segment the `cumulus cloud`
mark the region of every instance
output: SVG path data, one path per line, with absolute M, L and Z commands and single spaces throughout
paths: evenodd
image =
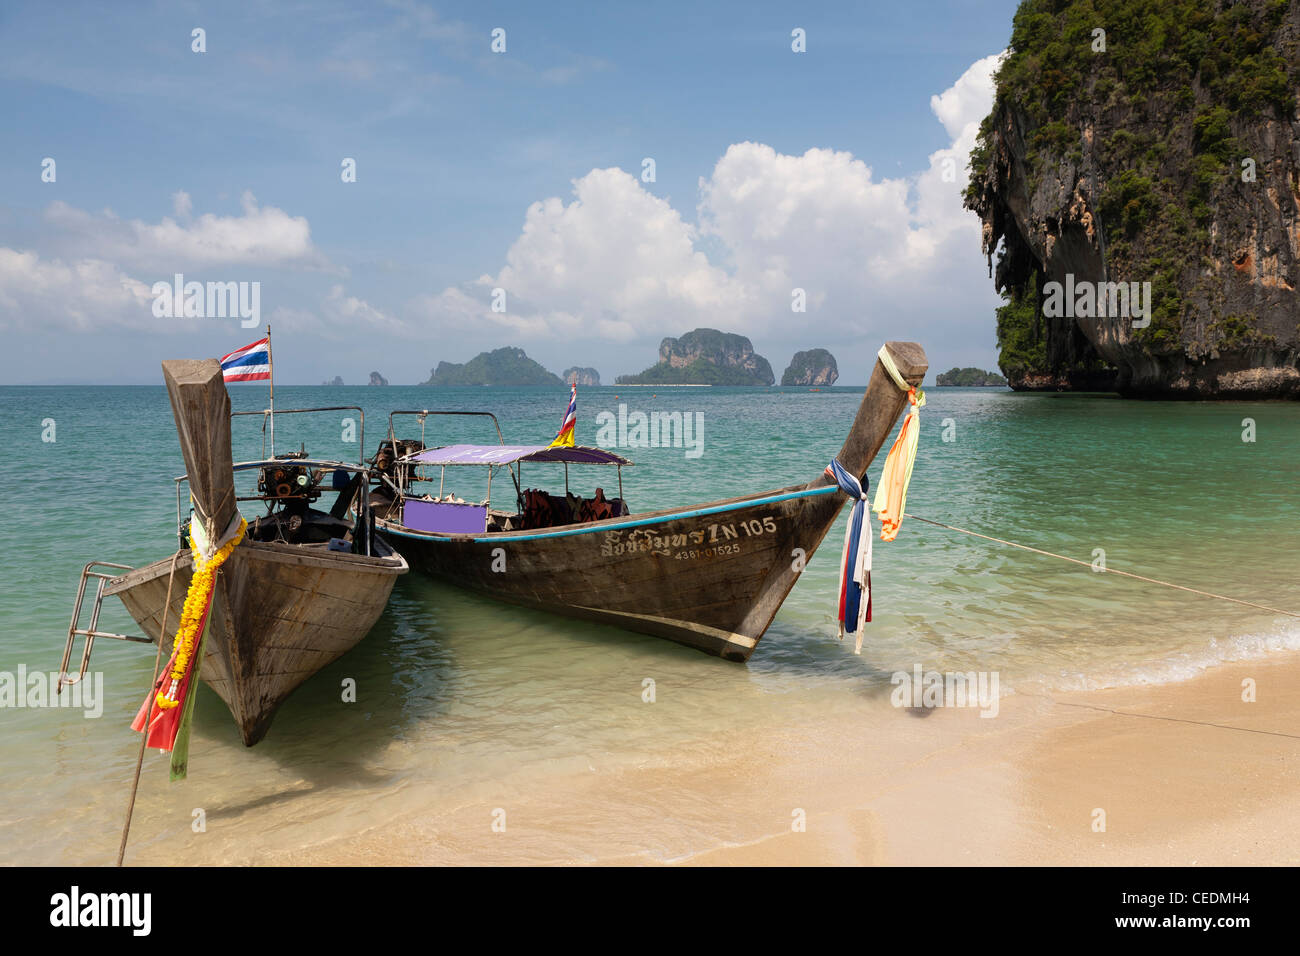
M 372 333 L 404 334 L 409 330 L 405 323 L 373 306 L 364 300 L 346 293 L 343 286 L 335 284 L 329 291 L 322 306 L 322 313 L 331 324 L 345 326 L 351 329 Z
M 56 200 L 45 211 L 44 220 L 52 229 L 37 249 L 0 248 L 0 328 L 42 326 L 83 331 L 110 328 L 174 331 L 178 324 L 154 318 L 152 286 L 158 281 L 171 282 L 175 272 L 185 273 L 188 281 L 258 281 L 266 270 L 281 270 L 280 275 L 321 270 L 339 273 L 312 243 L 307 218 L 293 216 L 273 206 L 261 206 L 250 192 L 243 193 L 240 215 L 223 216 L 209 213 L 194 218 L 192 197 L 182 189 L 171 196 L 175 218 L 165 217 L 156 223 L 118 218 L 110 209 L 95 214 Z M 378 331 L 400 328 L 399 322 L 337 288 L 324 298 L 316 326 L 353 322 Z M 282 294 L 289 284 L 278 282 Z
M 260 206 L 251 191 L 241 195 L 241 215 L 223 216 L 209 212 L 192 219 L 193 202 L 188 194 L 182 191 L 173 195 L 173 205 L 177 218 L 164 217 L 157 223 L 121 219 L 108 209 L 96 215 L 57 200 L 46 209 L 45 220 L 56 231 L 52 240 L 64 254 L 95 257 L 119 263 L 125 267 L 166 273 L 190 268 L 230 266 L 257 266 L 331 269 L 327 259 L 313 246 L 308 220 L 272 206 Z
M 194 279 L 240 280 L 255 269 L 298 274 L 262 305 L 295 325 L 332 335 L 357 327 L 382 336 L 420 338 L 455 332 L 479 342 L 570 338 L 580 333 L 615 344 L 643 340 L 703 325 L 782 339 L 815 329 L 816 344 L 877 342 L 882 338 L 988 338 L 988 326 L 970 318 L 995 302 L 979 251 L 979 223 L 960 205 L 967 161 L 980 121 L 991 106 L 997 55 L 978 60 L 929 104 L 949 143 L 909 175 L 881 176 L 846 150 L 815 148 L 790 156 L 760 142 L 731 145 L 700 182 L 694 222 L 621 169 L 595 169 L 573 181 L 571 195 L 533 202 L 499 269 L 397 307 L 376 305 L 339 283 L 339 270 L 313 245 L 309 222 L 244 193 L 238 215 L 194 214 L 194 202 L 184 190 L 172 195 L 172 215 L 153 223 L 53 202 L 44 214 L 51 231 L 37 252 L 0 248 L 0 326 L 21 322 L 80 328 L 110 324 L 150 327 L 151 283 L 182 271 Z M 806 293 L 808 315 L 791 315 L 791 294 L 797 287 Z M 492 308 L 497 289 L 504 293 L 504 312 Z
M 153 324 L 151 309 L 153 298 L 150 286 L 121 272 L 115 265 L 100 259 L 89 258 L 68 262 L 58 259 L 42 259 L 37 253 L 0 247 L 0 328 L 13 328 L 32 317 L 78 331 L 100 330 L 106 327 L 144 328 Z
M 993 75 L 1007 53 L 1003 52 L 983 58 L 973 63 L 947 91 L 931 96 L 931 109 L 943 125 L 948 135 L 955 140 L 967 134 L 972 123 L 978 130 L 978 125 L 991 108 L 995 90 Z
M 553 197 L 533 204 L 526 213 L 522 232 L 506 254 L 506 263 L 496 276 L 486 276 L 419 301 L 419 312 L 439 323 L 486 322 L 528 337 L 562 335 L 583 328 L 613 341 L 625 341 L 658 328 L 679 327 L 683 322 L 715 320 L 719 310 L 731 309 L 740 289 L 726 273 L 695 248 L 698 233 L 666 201 L 644 190 L 638 180 L 620 169 L 597 169 L 574 181 L 572 202 Z M 505 290 L 505 311 L 492 311 L 494 288 Z
M 961 206 L 969 150 L 993 99 L 992 75 L 1000 54 L 977 60 L 951 87 L 931 98 L 931 109 L 949 137 L 950 145 L 929 155 L 926 168 L 905 177 L 878 177 L 867 164 L 845 151 L 815 148 L 790 156 L 761 143 L 745 142 L 730 146 L 709 175 L 699 180 L 698 227 L 622 169 L 597 169 L 574 181 L 571 201 L 551 198 L 532 204 L 500 271 L 420 300 L 417 311 L 435 327 L 470 327 L 486 322 L 525 338 L 564 335 L 579 329 L 615 342 L 709 325 L 753 333 L 789 329 L 793 290 L 803 289 L 809 314 L 798 321 L 822 328 L 822 339 L 913 335 L 920 321 L 941 324 L 976 297 L 992 296 L 979 268 L 979 222 Z M 493 289 L 505 290 L 506 311 L 491 311 Z M 704 239 L 716 253 L 714 262 L 699 249 Z

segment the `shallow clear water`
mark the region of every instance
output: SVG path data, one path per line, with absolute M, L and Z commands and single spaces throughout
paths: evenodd
M 1184 679 L 1208 665 L 1300 646 L 1300 621 L 1133 581 L 909 521 L 897 541 L 875 546 L 875 614 L 860 657 L 834 639 L 835 587 L 843 515 L 746 666 L 723 662 L 657 639 L 503 606 L 409 574 L 399 582 L 385 615 L 360 647 L 312 679 L 284 705 L 266 742 L 245 751 L 223 706 L 209 691 L 199 696 L 190 780 L 168 786 L 164 757 L 148 755 L 132 844 L 139 860 L 221 861 L 352 833 L 429 805 L 452 806 L 531 787 L 540 779 L 665 760 L 707 762 L 727 738 L 837 710 L 866 696 L 885 714 L 894 670 L 997 670 L 1003 693 Z M 1090 562 L 1101 548 L 1109 566 L 1282 608 L 1300 609 L 1300 404 L 1134 403 L 1100 395 L 1016 395 L 1004 390 L 930 389 L 908 511 Z M 7 504 L 0 526 L 0 672 L 56 670 L 80 567 L 95 558 L 137 565 L 168 555 L 175 546 L 174 476 L 183 470 L 165 391 L 159 388 L 22 388 L 0 387 L 0 480 Z M 73 709 L 0 708 L 5 740 L 0 747 L 0 862 L 110 862 L 138 744 L 128 727 L 154 666 L 151 648 L 100 641 L 91 668 L 104 675 L 103 717 L 89 720 Z M 691 504 L 808 480 L 837 452 L 861 397 L 861 390 L 635 389 L 580 389 L 578 442 L 595 443 L 598 411 L 700 411 L 704 425 L 703 456 L 688 459 L 683 448 L 626 448 L 625 493 L 633 510 Z M 546 442 L 558 426 L 568 394 L 559 389 L 281 388 L 278 407 L 356 403 L 366 407 L 365 454 L 372 454 L 391 408 L 489 409 L 499 414 L 507 441 Z M 359 445 L 343 441 L 347 411 L 277 422 L 277 451 L 305 442 L 313 455 L 357 457 Z M 430 419 L 429 443 L 495 440 L 484 420 Z M 257 458 L 261 437 L 255 417 L 236 423 L 236 457 Z M 573 469 L 573 489 L 617 488 L 614 472 Z M 563 484 L 562 468 L 526 465 L 525 484 Z M 135 623 L 110 599 L 101 626 L 134 634 Z M 264 387 L 232 387 L 235 408 L 262 408 Z M 196 806 L 208 812 L 208 833 L 193 837 L 189 824 Z M 657 707 L 642 704 L 643 679 L 656 681 Z M 447 488 L 468 497 L 481 492 L 459 475 Z M 355 678 L 359 701 L 342 703 L 340 683 Z M 1245 418 L 1255 422 L 1256 442 L 1241 441 Z M 45 419 L 55 420 L 56 442 L 42 441 Z

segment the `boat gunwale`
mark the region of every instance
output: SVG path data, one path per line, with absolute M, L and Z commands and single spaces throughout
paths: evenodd
M 359 572 L 398 576 L 409 572 L 409 565 L 404 556 L 395 551 L 392 555 L 381 557 L 331 551 L 323 547 L 282 542 L 244 541 L 237 550 L 253 560 L 293 564 L 326 570 Z M 107 582 L 104 592 L 106 596 L 115 595 L 162 573 L 170 573 L 172 557 L 168 556 L 134 569 Z M 194 566 L 192 556 L 183 552 L 177 562 L 177 569 Z
M 628 517 L 632 520 L 608 519 L 588 522 L 552 530 L 539 531 L 526 529 L 478 534 L 442 534 L 434 532 L 419 532 L 376 515 L 376 526 L 381 532 L 416 540 L 467 543 L 483 543 L 497 541 L 524 541 L 557 538 L 639 527 L 671 520 L 704 516 L 753 506 L 822 495 L 841 491 L 836 484 L 811 485 L 807 483 L 769 491 L 682 508 L 671 508 Z

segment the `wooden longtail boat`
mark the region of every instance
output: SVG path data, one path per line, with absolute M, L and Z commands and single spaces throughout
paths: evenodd
M 803 564 L 816 551 L 848 498 L 831 479 L 820 473 L 808 483 L 695 506 L 631 515 L 621 503 L 621 457 L 598 449 L 489 445 L 425 449 L 422 440 L 398 440 L 390 418 L 389 437 L 372 461 L 379 483 L 371 494 L 377 528 L 418 570 L 506 602 L 599 621 L 666 638 L 733 661 L 747 661 L 798 577 Z M 593 513 L 576 508 L 568 522 L 538 521 L 512 466 L 525 461 L 559 461 L 568 464 L 602 464 L 620 467 L 620 494 L 604 519 L 583 520 Z M 906 405 L 906 397 L 878 360 L 838 459 L 853 475 L 864 475 Z M 480 463 L 492 468 L 510 467 L 517 496 L 517 513 L 492 510 L 488 501 L 475 504 L 420 494 L 421 468 Z M 893 342 L 886 344 L 900 374 L 909 384 L 919 385 L 928 367 L 923 349 L 917 343 Z
M 263 739 L 279 706 L 302 682 L 358 644 L 382 613 L 397 577 L 409 570 L 405 560 L 375 534 L 366 492 L 370 478 L 363 464 L 310 460 L 302 452 L 238 464 L 232 464 L 230 402 L 219 363 L 214 360 L 164 361 L 163 368 L 187 470 L 177 481 L 178 525 L 183 554 L 174 563 L 170 556 L 138 569 L 92 561 L 84 570 L 60 673 L 66 675 L 75 637 L 86 638 L 79 675 L 66 677 L 63 683 L 75 683 L 84 674 L 96 636 L 153 643 L 162 638 L 164 661 L 170 653 L 192 574 L 188 537 L 200 532 L 213 542 L 237 520 L 237 501 L 264 502 L 266 511 L 249 523 L 245 537 L 218 571 L 200 676 L 228 706 L 247 746 Z M 132 637 L 97 631 L 100 602 L 115 594 L 148 637 Z M 99 581 L 89 628 L 79 627 L 87 579 Z M 258 493 L 240 498 L 236 492 L 235 473 L 257 471 Z M 183 523 L 179 508 L 181 484 L 188 480 L 195 515 Z M 321 495 L 337 491 L 337 500 L 328 512 L 310 507 Z M 296 409 L 274 412 L 278 416 L 340 409 Z M 166 634 L 161 628 L 171 580 Z

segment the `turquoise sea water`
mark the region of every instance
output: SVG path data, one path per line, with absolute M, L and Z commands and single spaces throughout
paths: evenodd
M 860 657 L 835 640 L 834 609 L 843 515 L 746 666 L 723 662 L 654 638 L 498 605 L 410 574 L 399 582 L 385 616 L 356 650 L 318 675 L 284 705 L 266 742 L 246 752 L 222 704 L 208 691 L 199 697 L 190 781 L 168 787 L 161 757 L 149 755 L 132 846 L 142 862 L 161 860 L 183 842 L 185 861 L 237 859 L 251 846 L 287 848 L 362 829 L 436 799 L 467 801 L 485 788 L 524 787 L 539 776 L 645 762 L 666 753 L 706 760 L 717 734 L 809 716 L 862 693 L 887 697 L 892 672 L 913 668 L 998 671 L 1002 693 L 1182 680 L 1219 661 L 1255 658 L 1300 646 L 1300 621 L 1148 585 L 907 521 L 897 541 L 875 546 L 875 614 Z M 909 512 L 1091 562 L 1102 548 L 1109 566 L 1282 608 L 1300 610 L 1300 404 L 1134 403 L 1102 395 L 1017 395 L 1005 390 L 928 389 Z M 94 558 L 137 566 L 170 554 L 176 543 L 173 477 L 184 470 L 162 387 L 2 387 L 0 391 L 0 481 L 7 505 L 0 526 L 0 673 L 57 670 L 80 566 Z M 0 862 L 111 862 L 138 740 L 126 727 L 144 695 L 153 665 L 152 648 L 100 641 L 91 668 L 103 674 L 103 716 L 91 720 L 70 709 L 4 707 L 0 773 Z M 633 511 L 695 503 L 807 481 L 837 452 L 861 397 L 861 390 L 606 388 L 580 389 L 578 441 L 593 444 L 602 410 L 700 412 L 704 426 L 703 455 L 688 459 L 683 448 L 623 448 L 637 466 L 624 471 L 624 492 Z M 365 455 L 372 454 L 392 408 L 486 409 L 498 413 L 508 442 L 545 442 L 556 432 L 567 397 L 565 389 L 279 388 L 276 407 L 357 403 L 366 409 Z M 343 440 L 349 411 L 277 421 L 277 451 L 305 443 L 312 455 L 356 458 L 362 449 Z M 486 422 L 430 419 L 429 444 L 496 439 Z M 236 423 L 236 457 L 259 456 L 258 419 Z M 613 472 L 573 470 L 574 490 L 618 487 Z M 100 626 L 135 634 L 135 623 L 110 599 Z M 264 387 L 232 387 L 236 409 L 263 408 Z M 195 806 L 218 808 L 203 840 L 190 835 Z M 563 483 L 563 470 L 528 466 L 525 484 Z M 640 697 L 643 678 L 654 677 L 663 706 L 644 707 Z M 357 680 L 358 703 L 341 703 L 340 682 Z M 1255 442 L 1243 442 L 1243 419 L 1254 420 Z

